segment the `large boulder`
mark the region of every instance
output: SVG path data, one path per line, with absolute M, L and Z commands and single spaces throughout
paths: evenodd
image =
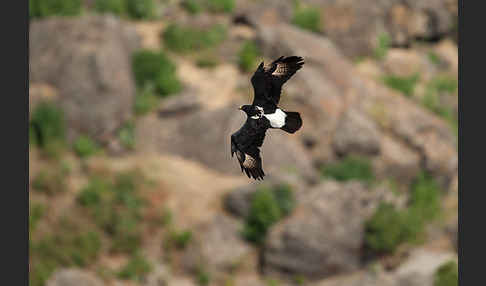
M 194 232 L 195 236 L 193 241 L 185 251 L 183 257 L 183 262 L 185 269 L 194 272 L 202 270 L 209 273 L 213 276 L 226 273 L 237 265 L 250 254 L 251 249 L 249 245 L 243 241 L 240 233 L 242 228 L 240 222 L 232 218 L 222 215 L 217 215 L 213 220 L 197 227 L 197 231 Z
M 364 222 L 372 213 L 381 199 L 383 194 L 366 189 L 362 184 L 357 182 L 341 183 L 333 181 L 325 181 L 307 192 L 291 216 L 275 226 L 270 232 L 265 244 L 263 252 L 263 270 L 265 274 L 288 276 L 300 275 L 312 279 L 323 278 L 356 270 L 360 267 L 361 249 L 364 233 Z
M 59 103 L 66 115 L 68 127 L 68 139 L 73 140 L 80 134 L 86 134 L 101 142 L 108 142 L 118 128 L 131 116 L 135 92 L 135 86 L 132 78 L 131 63 L 132 52 L 139 46 L 139 38 L 134 29 L 117 18 L 109 15 L 99 16 L 92 15 L 78 18 L 53 18 L 33 21 L 30 25 L 29 39 L 30 65 L 30 83 L 47 83 L 57 89 Z
M 78 269 L 63 269 L 56 271 L 46 283 L 46 286 L 101 286 L 105 284 L 98 278 L 92 274 L 88 272 Z

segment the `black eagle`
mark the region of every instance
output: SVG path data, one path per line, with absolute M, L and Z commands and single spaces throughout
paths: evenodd
M 264 67 L 264 62 L 261 62 L 251 79 L 254 91 L 254 99 L 252 105 L 244 105 L 239 108 L 247 114 L 247 119 L 244 125 L 237 131 L 231 135 L 231 157 L 236 153 L 242 172 L 244 171 L 248 177 L 258 180 L 262 180 L 265 174 L 262 168 L 262 161 L 259 148 L 263 143 L 267 129 L 272 128 L 277 129 L 281 129 L 289 133 L 294 133 L 302 127 L 302 121 L 299 113 L 285 111 L 278 107 L 283 84 L 293 76 L 304 64 L 303 58 L 295 56 L 281 57 L 271 63 L 268 67 Z

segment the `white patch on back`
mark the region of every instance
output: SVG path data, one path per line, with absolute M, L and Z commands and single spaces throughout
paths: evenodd
M 270 125 L 275 128 L 280 128 L 284 126 L 285 124 L 285 118 L 288 116 L 280 109 L 276 109 L 275 113 L 271 114 L 262 114 L 270 121 Z

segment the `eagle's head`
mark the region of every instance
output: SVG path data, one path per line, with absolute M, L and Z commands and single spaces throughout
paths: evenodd
M 251 117 L 260 114 L 260 112 L 255 106 L 251 105 L 243 105 L 239 107 L 239 110 L 241 110 L 247 114 L 247 116 Z

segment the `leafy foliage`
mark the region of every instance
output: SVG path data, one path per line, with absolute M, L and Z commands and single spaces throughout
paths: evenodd
M 209 11 L 214 12 L 221 12 L 228 13 L 232 12 L 235 6 L 235 0 L 207 0 L 206 4 Z
M 67 187 L 66 181 L 66 177 L 68 172 L 65 168 L 53 168 L 49 169 L 42 170 L 36 175 L 32 182 L 32 187 L 36 190 L 44 193 L 48 195 L 53 195 L 65 191 Z
M 192 14 L 197 14 L 202 11 L 202 7 L 198 0 L 185 0 L 182 2 L 182 6 L 186 9 L 185 10 Z
M 180 249 L 184 249 L 192 239 L 192 232 L 188 230 L 184 230 L 186 231 L 171 231 L 170 236 L 170 242 L 168 242 L 176 247 L 176 248 Z
M 119 271 L 118 276 L 122 279 L 129 279 L 138 281 L 142 281 L 143 277 L 152 270 L 152 265 L 141 255 L 138 253 L 132 256 L 132 257 L 123 268 Z
M 382 33 L 378 36 L 377 41 L 377 45 L 374 51 L 374 55 L 376 59 L 380 60 L 384 58 L 386 56 L 391 45 L 391 38 L 389 34 L 385 33 Z
M 167 96 L 179 92 L 181 89 L 181 84 L 176 74 L 176 66 L 162 51 L 157 52 L 146 50 L 142 50 L 134 53 L 132 60 L 132 67 L 136 83 L 139 89 L 143 90 L 150 93 L 150 89 L 147 89 L 146 85 L 153 85 L 155 88 L 155 92 L 160 96 Z
M 61 109 L 60 109 L 52 103 L 48 102 L 41 102 L 34 109 L 30 120 L 29 133 L 33 142 L 40 147 L 52 154 L 56 153 L 58 149 L 62 148 L 65 141 L 65 134 L 66 130 L 65 123 L 64 114 Z
M 244 237 L 248 240 L 255 243 L 261 243 L 265 237 L 270 227 L 279 220 L 290 213 L 295 206 L 295 200 L 292 191 L 289 186 L 285 185 L 271 189 L 263 187 L 257 190 L 252 198 L 250 210 L 248 217 L 246 219 L 245 226 L 243 232 Z
M 158 104 L 159 101 L 155 93 L 155 91 L 153 85 L 148 84 L 138 92 L 135 98 L 134 110 L 136 115 L 143 115 L 148 113 L 154 109 Z
M 150 19 L 154 17 L 155 5 L 154 1 L 152 0 L 125 0 L 126 2 L 126 9 L 130 17 L 136 19 Z
M 444 119 L 450 124 L 451 128 L 457 136 L 458 128 L 458 120 L 452 109 L 440 103 L 440 94 L 445 93 L 453 94 L 457 89 L 457 80 L 452 78 L 446 77 L 436 77 L 430 81 L 427 85 L 425 94 L 421 102 L 423 106 Z
M 366 223 L 365 240 L 367 247 L 379 253 L 389 253 L 394 252 L 399 245 L 405 242 L 413 243 L 418 242 L 423 234 L 426 223 L 437 218 L 440 213 L 440 190 L 437 184 L 432 177 L 425 173 L 421 173 L 417 177 L 411 188 L 411 196 L 409 206 L 402 210 L 397 210 L 393 205 L 386 203 L 380 204 L 375 213 Z
M 139 182 L 137 173 L 121 173 L 115 179 L 113 183 L 109 181 L 98 178 L 93 178 L 85 188 L 80 193 L 77 199 L 78 203 L 85 207 L 97 225 L 112 237 L 112 244 L 111 249 L 114 251 L 133 253 L 137 250 L 140 244 L 140 236 L 141 208 L 144 202 L 138 192 L 137 186 Z
M 254 69 L 255 69 L 255 65 L 257 61 L 261 54 L 259 49 L 255 43 L 254 41 L 246 41 L 242 46 L 238 54 L 238 63 L 240 67 L 243 71 L 248 72 Z
M 123 14 L 126 10 L 126 3 L 128 3 L 124 0 L 96 0 L 94 4 L 94 8 L 97 12 L 102 13 L 114 13 L 112 14 L 118 15 Z
M 401 77 L 403 76 L 397 76 L 393 75 L 385 76 L 383 80 L 384 80 L 385 85 L 404 94 L 404 95 L 409 97 L 413 95 L 415 87 L 419 79 L 419 74 L 413 74 L 415 75 Z
M 207 49 L 215 46 L 222 42 L 226 37 L 227 32 L 224 26 L 217 24 L 205 29 L 195 28 L 187 26 L 183 26 L 176 24 L 170 24 L 166 29 L 163 34 L 164 45 L 169 49 L 175 52 L 184 53 Z
M 446 263 L 445 263 L 438 268 L 436 273 L 435 276 L 434 282 L 434 286 L 457 286 L 458 284 L 458 267 L 456 262 L 454 261 L 450 261 Z
M 321 171 L 324 176 L 336 179 L 337 181 L 341 181 L 358 180 L 366 182 L 371 182 L 375 179 L 372 168 L 371 163 L 368 158 L 353 156 L 347 156 L 342 160 L 336 163 L 327 165 L 322 168 Z
M 84 135 L 82 135 L 78 137 L 74 143 L 73 148 L 75 152 L 79 157 L 84 158 L 88 157 L 96 153 L 99 149 L 98 145 L 89 137 Z
M 81 0 L 29 0 L 29 14 L 30 18 L 42 18 L 52 16 L 75 16 L 81 14 Z
M 135 127 L 134 122 L 130 121 L 124 124 L 120 129 L 118 133 L 118 136 L 121 143 L 125 148 L 130 149 L 134 149 L 135 147 Z
M 44 205 L 39 203 L 34 203 L 36 204 L 30 204 L 29 207 L 29 232 L 31 232 L 35 230 L 38 222 L 43 216 L 45 212 L 45 207 Z
M 295 25 L 303 29 L 308 30 L 314 32 L 321 32 L 321 15 L 319 10 L 315 7 L 309 6 L 297 5 L 294 11 L 292 22 Z

